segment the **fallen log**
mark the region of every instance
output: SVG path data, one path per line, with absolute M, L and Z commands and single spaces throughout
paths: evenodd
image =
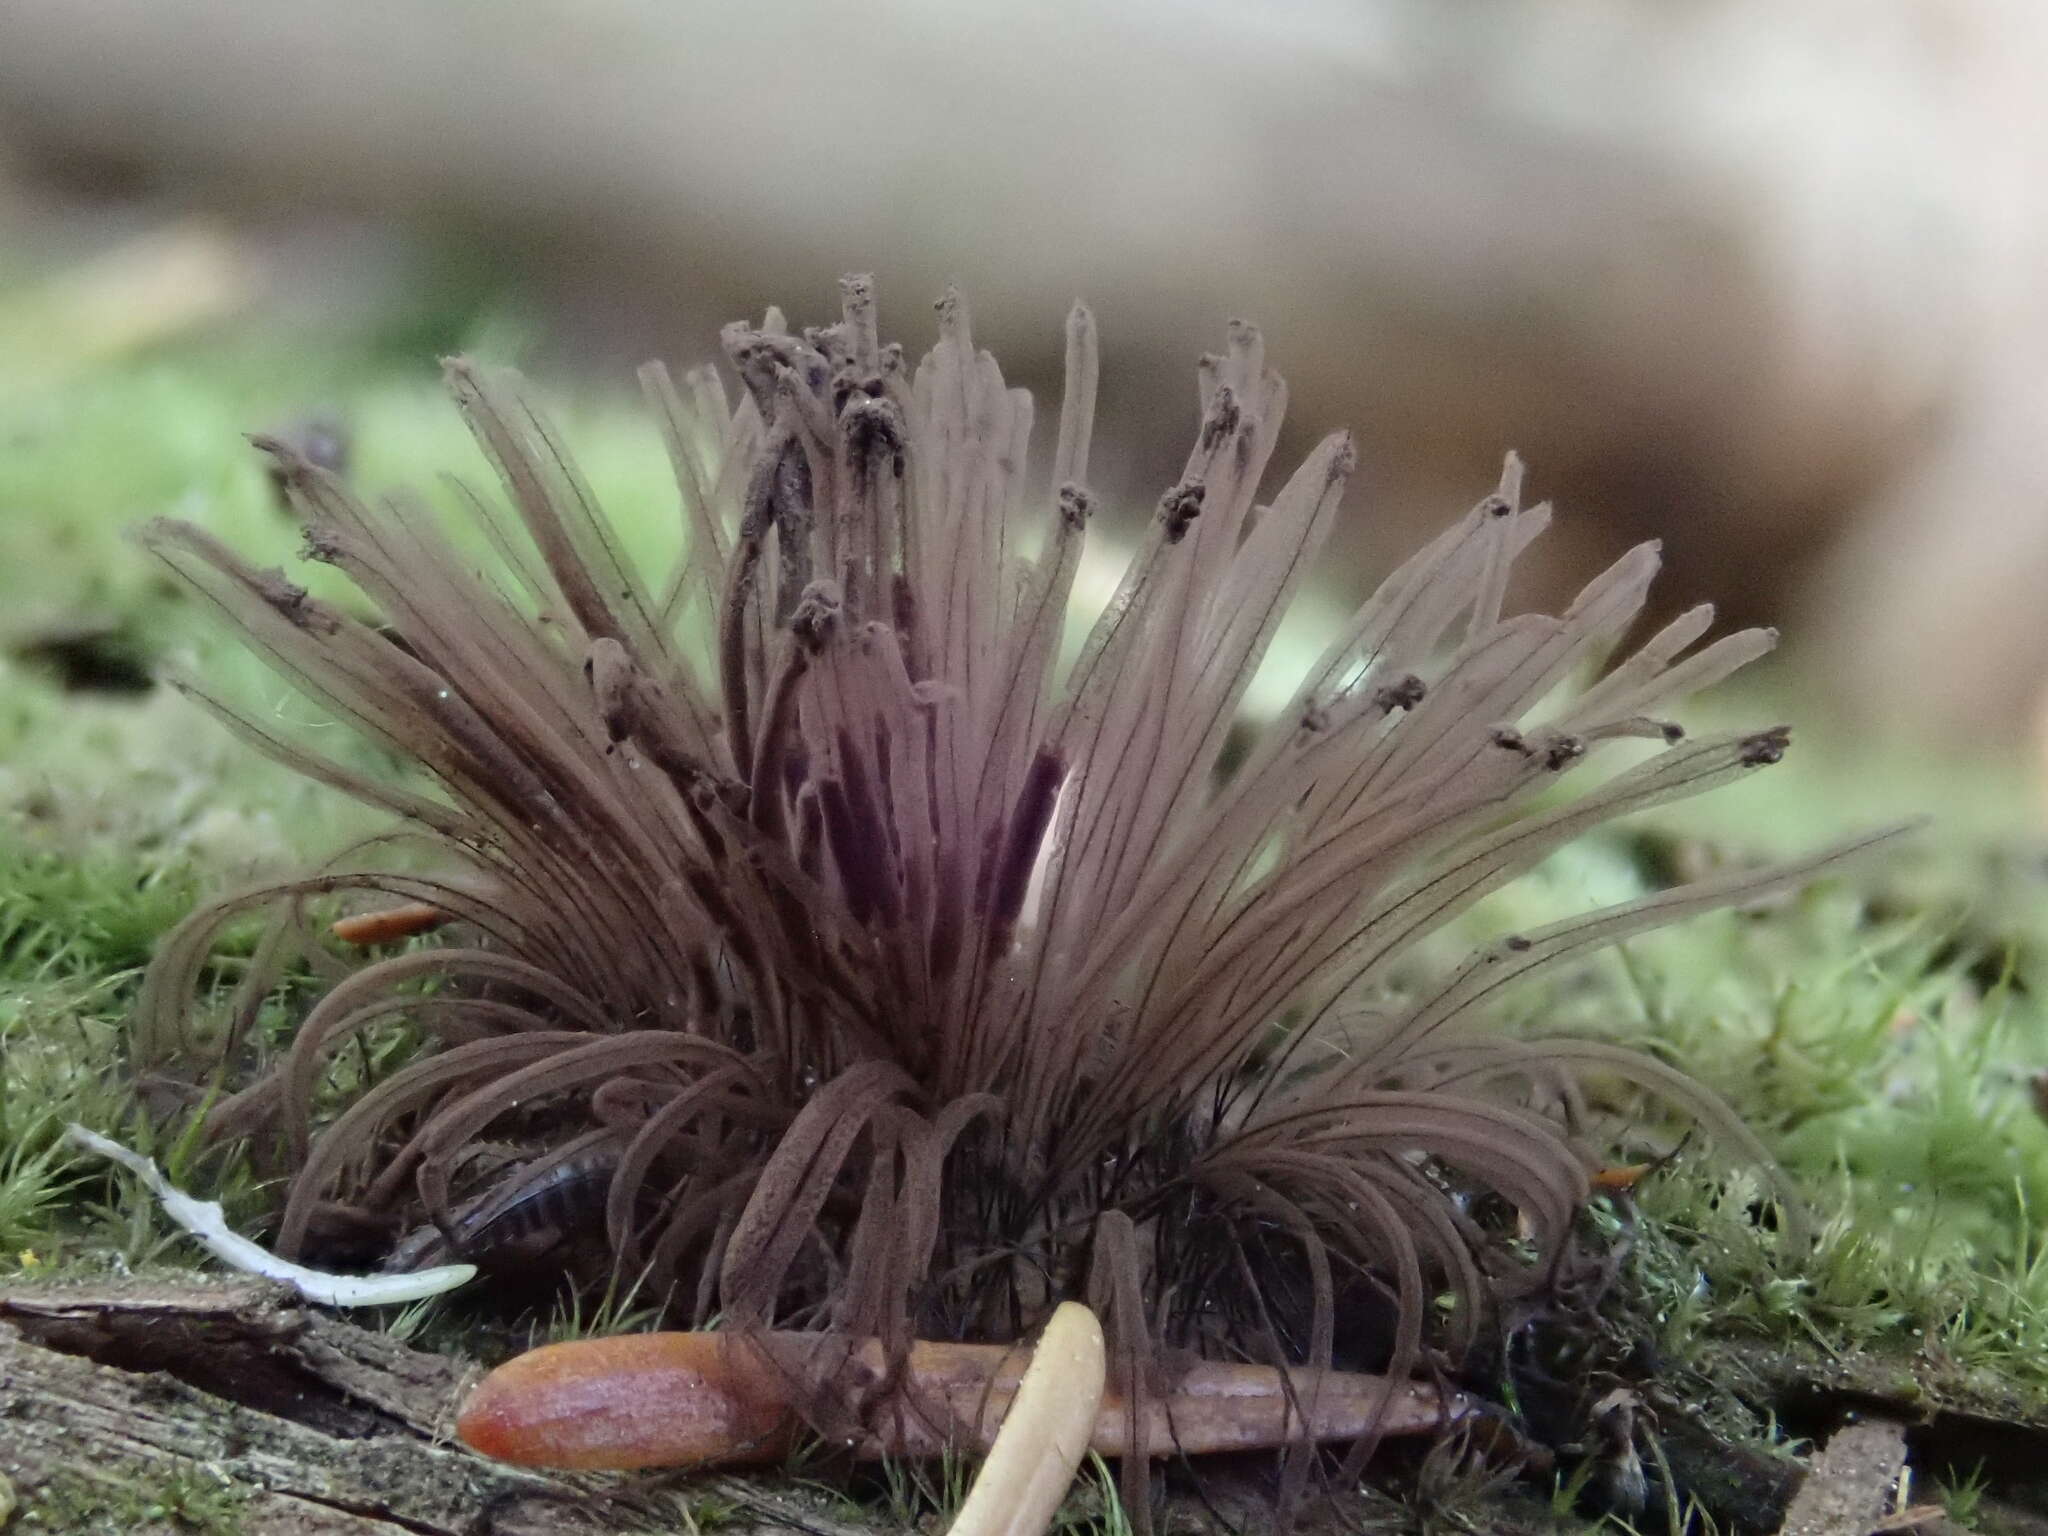
M 450 1436 L 454 1407 L 476 1368 L 324 1314 L 275 1284 L 174 1274 L 109 1282 L 13 1282 L 0 1286 L 0 1478 L 12 1484 L 18 1507 L 10 1530 L 237 1531 L 243 1536 L 519 1536 L 687 1529 L 690 1510 L 715 1509 L 738 1530 L 796 1530 L 810 1536 L 862 1536 L 854 1528 L 796 1492 L 725 1478 L 694 1479 L 688 1489 L 513 1467 L 480 1458 Z

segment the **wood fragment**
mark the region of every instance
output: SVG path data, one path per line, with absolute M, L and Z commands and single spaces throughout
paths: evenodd
M 673 1509 L 639 1496 L 622 1502 L 602 1480 L 508 1468 L 475 1456 L 447 1435 L 454 1402 L 472 1368 L 306 1308 L 285 1288 L 255 1280 L 206 1281 L 175 1275 L 90 1285 L 54 1281 L 0 1285 L 0 1477 L 13 1483 L 20 1520 L 45 1518 L 80 1500 L 115 1512 L 140 1498 L 139 1509 L 169 1486 L 204 1478 L 238 1505 L 237 1528 L 248 1536 L 532 1536 L 682 1527 Z M 186 1529 L 169 1522 L 137 1530 Z
M 1908 1507 L 1874 1529 L 1872 1536 L 1898 1536 L 1928 1527 L 1936 1527 L 1947 1520 L 1946 1508 L 1939 1504 L 1922 1504 Z
M 1895 1518 L 1895 1500 L 1899 1477 L 1906 1464 L 1905 1426 L 1894 1420 L 1870 1418 L 1851 1423 L 1836 1433 L 1814 1458 L 1810 1473 L 1788 1509 L 1778 1536 L 1867 1536 Z

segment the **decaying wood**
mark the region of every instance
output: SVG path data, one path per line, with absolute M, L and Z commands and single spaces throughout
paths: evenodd
M 1899 1479 L 1907 1464 L 1906 1427 L 1896 1421 L 1868 1418 L 1841 1428 L 1814 1459 L 1810 1475 L 1789 1508 L 1778 1536 L 1868 1536 L 1895 1518 Z
M 1667 1408 L 1660 1412 L 1654 1433 L 1683 1500 L 1694 1501 L 1727 1531 L 1775 1532 L 1808 1476 L 1806 1462 L 1778 1456 L 1759 1445 L 1731 1441 L 1713 1432 L 1687 1412 Z
M 0 1286 L 0 1475 L 13 1482 L 23 1519 L 59 1498 L 145 1512 L 163 1489 L 196 1477 L 215 1480 L 238 1511 L 232 1527 L 248 1536 L 510 1536 L 686 1529 L 685 1505 L 711 1497 L 758 1528 L 847 1536 L 852 1529 L 760 1488 L 724 1480 L 694 1480 L 686 1490 L 599 1477 L 545 1474 L 494 1464 L 460 1446 L 447 1431 L 470 1367 L 314 1311 L 269 1283 L 173 1278 L 98 1284 Z M 137 1513 L 105 1528 L 152 1530 Z

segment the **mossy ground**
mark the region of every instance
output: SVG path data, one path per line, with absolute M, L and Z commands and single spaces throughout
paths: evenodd
M 1725 1391 L 1724 1350 L 1877 1362 L 1915 1392 L 2005 1401 L 2017 1417 L 2048 1418 L 2048 1134 L 2030 1085 L 2048 1061 L 2048 845 L 2036 786 L 1999 766 L 1850 753 L 1823 744 L 1741 791 L 1590 839 L 1490 905 L 1487 921 L 1518 926 L 1655 887 L 1687 865 L 1785 852 L 1917 807 L 1938 820 L 1912 843 L 1760 915 L 1723 915 L 1649 938 L 1510 999 L 1505 1024 L 1647 1044 L 1727 1097 L 1773 1151 L 1818 1227 L 1818 1246 L 1798 1255 L 1760 1211 L 1758 1178 L 1697 1140 L 1604 1222 L 1632 1237 L 1606 1325 L 1665 1364 L 1660 1381 L 1697 1387 L 1697 1408 L 1724 1432 L 1768 1442 L 1772 1428 Z M 45 388 L 19 373 L 0 381 L 0 1027 L 0 1277 L 189 1256 L 131 1185 L 58 1141 L 69 1119 L 148 1147 L 120 1075 L 123 1020 L 153 941 L 203 893 L 321 855 L 366 824 L 358 811 L 256 759 L 166 690 L 68 690 L 45 641 L 61 631 L 150 667 L 176 661 L 318 728 L 123 539 L 123 527 L 160 512 L 190 517 L 273 559 L 289 558 L 297 538 L 240 435 L 315 409 L 340 415 L 354 433 L 353 479 L 371 488 L 481 469 L 424 360 L 314 355 L 244 334 L 59 371 Z M 654 432 L 617 400 L 568 409 L 566 427 L 602 499 L 654 548 L 673 524 L 673 493 Z M 1389 1520 L 1447 1529 L 1468 1523 L 1472 1476 L 1426 1464 Z M 267 1200 L 246 1173 L 180 1146 L 156 1147 L 175 1175 L 253 1224 Z M 1605 1105 L 1595 1084 L 1595 1108 L 1612 1107 L 1618 1159 L 1669 1145 L 1669 1125 L 1632 1123 L 1634 1100 Z M 1713 707 L 1748 720 L 1801 717 L 1798 701 L 1735 697 Z M 416 1311 L 390 1321 L 423 1337 L 460 1339 L 460 1321 Z M 880 1517 L 912 1521 L 931 1489 L 905 1481 Z M 1538 1524 L 1579 1519 L 1562 1499 L 1523 1511 Z M 1951 1508 L 1985 1517 L 1959 1478 Z
M 206 1536 L 229 1536 L 241 1528 L 242 1515 L 253 1491 L 223 1476 L 193 1465 L 154 1482 L 81 1472 L 48 1480 L 21 1509 L 14 1528 L 42 1536 L 140 1536 L 144 1533 L 202 1533 Z

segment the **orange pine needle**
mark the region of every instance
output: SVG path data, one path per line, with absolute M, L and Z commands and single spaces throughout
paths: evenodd
M 1590 1175 L 1590 1185 L 1596 1191 L 1618 1193 L 1633 1190 L 1641 1180 L 1660 1165 L 1655 1161 L 1630 1165 L 1619 1165 L 1600 1168 Z
M 388 909 L 360 914 L 338 920 L 331 925 L 331 934 L 342 942 L 366 947 L 395 941 L 433 931 L 451 920 L 450 914 L 428 903 L 415 902 Z

